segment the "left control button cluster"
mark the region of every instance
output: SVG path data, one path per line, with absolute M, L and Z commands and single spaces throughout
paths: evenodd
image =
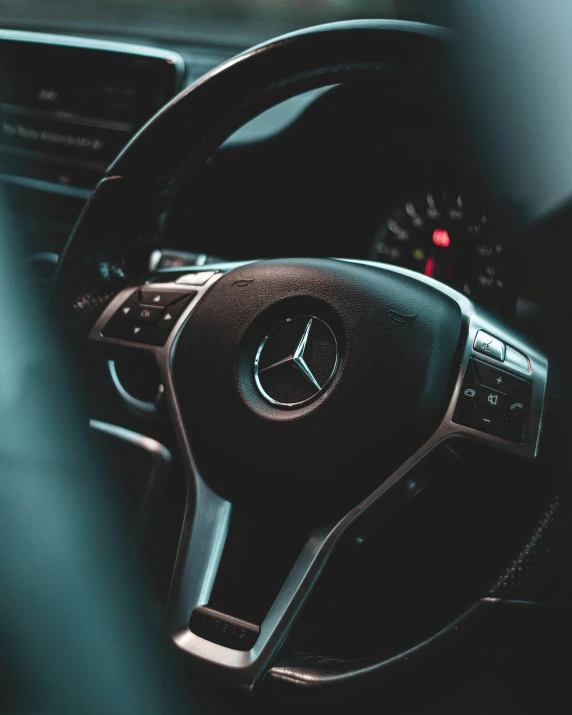
M 188 290 L 175 290 L 155 288 L 147 286 L 133 292 L 130 296 L 120 307 L 102 331 L 104 336 L 146 344 L 160 346 L 164 345 L 177 321 L 191 300 L 197 292 Z

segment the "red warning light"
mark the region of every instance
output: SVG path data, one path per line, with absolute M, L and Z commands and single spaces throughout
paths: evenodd
M 435 261 L 433 257 L 428 257 L 426 261 L 425 267 L 425 271 L 424 272 L 426 276 L 432 277 L 434 276 L 435 268 Z
M 446 248 L 451 245 L 451 240 L 448 231 L 445 229 L 440 229 L 438 228 L 433 231 L 432 240 L 435 245 L 439 247 Z

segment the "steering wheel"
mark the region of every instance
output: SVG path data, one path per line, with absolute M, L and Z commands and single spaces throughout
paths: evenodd
M 307 692 L 334 697 L 338 691 L 371 682 L 411 681 L 424 667 L 436 669 L 487 646 L 505 625 L 526 624 L 525 604 L 554 603 L 563 592 L 561 564 L 570 555 L 568 405 L 544 353 L 519 331 L 448 286 L 399 267 L 355 260 L 290 258 L 233 263 L 145 274 L 139 251 L 187 180 L 240 125 L 274 103 L 309 89 L 337 83 L 375 82 L 390 75 L 413 74 L 433 83 L 442 59 L 451 52 L 451 34 L 438 28 L 408 23 L 368 21 L 334 24 L 287 35 L 234 58 L 179 95 L 144 127 L 108 170 L 81 215 L 60 260 L 53 299 L 69 334 L 107 349 L 122 348 L 154 355 L 161 375 L 168 410 L 186 468 L 187 504 L 165 619 L 176 647 L 217 679 L 247 692 L 262 686 L 284 698 Z M 535 472 L 551 493 L 538 507 L 537 524 L 486 592 L 476 593 L 472 605 L 444 629 L 396 656 L 331 661 L 316 654 L 285 655 L 284 645 L 328 566 L 353 537 L 411 498 L 411 474 L 442 445 L 462 442 L 509 455 Z M 249 619 L 230 612 L 213 595 L 228 570 L 227 551 L 233 549 L 236 513 L 254 516 L 264 510 L 287 536 L 291 528 L 294 557 L 265 607 Z

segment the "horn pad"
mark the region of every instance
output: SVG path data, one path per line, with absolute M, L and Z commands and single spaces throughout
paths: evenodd
M 175 385 L 198 469 L 204 477 L 233 490 L 248 484 L 288 487 L 317 484 L 339 490 L 346 481 L 370 477 L 379 481 L 424 442 L 437 425 L 446 406 L 462 324 L 461 310 L 454 300 L 421 281 L 376 267 L 328 259 L 290 259 L 254 262 L 224 275 L 207 293 L 182 330 L 173 359 Z

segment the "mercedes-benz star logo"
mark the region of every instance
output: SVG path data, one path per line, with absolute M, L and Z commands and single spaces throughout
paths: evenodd
M 314 399 L 325 390 L 335 375 L 339 360 L 337 341 L 331 328 L 321 319 L 311 316 L 302 316 L 295 318 L 290 318 L 278 324 L 263 340 L 257 352 L 254 367 L 256 385 L 263 396 L 273 404 L 285 407 L 294 407 Z

